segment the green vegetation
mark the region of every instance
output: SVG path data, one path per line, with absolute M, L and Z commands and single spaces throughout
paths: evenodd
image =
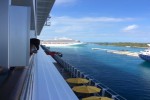
M 119 46 L 123 46 L 136 47 L 145 47 L 145 48 L 149 46 L 147 44 L 149 43 L 138 43 L 124 42 L 119 42 L 115 43 L 103 42 L 101 43 L 97 42 L 99 43 L 95 43 L 93 44 L 106 45 Z

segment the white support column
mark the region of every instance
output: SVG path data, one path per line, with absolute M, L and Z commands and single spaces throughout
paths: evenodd
M 10 66 L 27 66 L 29 59 L 29 41 L 30 35 L 29 37 L 30 23 L 30 17 L 31 11 L 29 7 L 19 6 L 11 6 L 10 3 L 11 0 L 0 0 L 0 67 L 2 67 L 5 69 L 9 69 Z
M 9 63 L 8 59 L 9 57 L 8 52 L 9 48 L 8 41 L 9 40 L 8 37 L 9 29 L 8 31 L 9 27 L 9 19 L 8 21 L 9 13 L 9 0 L 0 0 L 0 66 L 6 69 L 8 69 Z
M 29 7 L 17 6 L 11 6 L 10 8 L 10 12 L 9 27 L 10 25 L 9 31 L 10 29 L 9 34 L 9 56 L 10 54 L 9 58 L 10 66 L 26 66 L 28 65 L 29 57 L 29 43 L 30 35 L 29 37 L 30 29 L 30 17 L 31 11 Z

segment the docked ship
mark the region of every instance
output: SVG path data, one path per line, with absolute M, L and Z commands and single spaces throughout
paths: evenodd
M 78 41 L 80 40 L 75 40 L 68 38 L 64 38 L 66 37 L 62 38 L 58 38 L 46 40 L 42 40 L 41 43 L 41 44 L 46 46 L 47 47 L 56 46 L 54 47 L 59 46 L 74 46 L 85 45 L 85 43 L 83 42 Z
M 146 61 L 150 62 L 150 47 L 149 48 L 145 50 L 140 52 L 139 55 L 140 58 Z M 150 44 L 147 44 L 149 47 L 150 45 Z
M 125 99 L 119 99 L 122 97 L 117 94 L 113 92 L 109 92 L 113 90 L 111 90 L 105 86 L 99 84 L 87 75 L 82 72 L 82 73 L 76 68 L 68 64 L 59 57 L 55 55 L 55 60 L 53 57 L 46 55 L 45 50 L 41 47 L 37 48 L 38 51 L 34 52 L 30 54 L 31 50 L 32 52 L 31 45 L 31 39 L 36 39 L 41 33 L 41 31 L 45 24 L 44 24 L 47 19 L 55 1 L 56 0 L 0 0 L 0 39 L 0 48 L 1 46 L 0 53 L 0 100 L 79 100 L 76 94 L 65 80 L 63 75 L 66 75 L 65 70 L 70 72 L 68 77 L 83 77 L 90 80 L 89 85 L 97 86 L 102 90 L 97 93 L 97 95 L 102 96 L 108 96 L 115 100 L 127 100 Z M 66 40 L 74 44 L 82 44 L 81 42 L 72 40 Z M 61 64 L 61 70 L 56 69 Z M 46 52 L 51 55 L 53 52 Z M 32 50 L 34 51 L 37 49 Z
M 40 46 L 38 51 L 31 54 L 29 53 L 32 51 L 31 47 L 36 47 L 32 45 L 31 44 L 31 39 L 36 39 L 38 35 L 40 35 L 42 29 L 45 25 L 45 21 L 46 21 L 52 8 L 55 1 L 56 0 L 0 0 L 0 48 L 1 46 L 0 53 L 0 100 L 78 100 L 77 96 L 75 94 L 67 83 L 55 67 L 54 62 L 58 63 L 50 56 L 46 55 L 42 48 Z

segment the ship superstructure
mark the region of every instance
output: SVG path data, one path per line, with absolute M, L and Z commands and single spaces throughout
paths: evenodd
M 47 46 L 48 47 L 50 47 L 53 46 L 51 47 L 56 46 L 54 47 L 61 46 L 73 46 L 84 45 L 85 43 L 78 41 L 80 40 L 75 40 L 68 38 L 57 38 L 53 39 L 45 40 L 41 41 L 41 44 Z
M 54 61 L 52 57 L 46 55 L 41 47 L 40 47 L 38 51 L 30 55 L 30 39 L 33 38 L 37 38 L 38 35 L 40 35 L 42 29 L 45 24 L 45 22 L 49 16 L 49 13 L 51 10 L 55 1 L 56 0 L 0 0 L 0 48 L 1 46 L 0 53 L 0 100 L 78 100 L 77 96 L 74 93 L 55 67 L 53 63 Z
M 50 12 L 55 0 L 0 0 L 0 27 L 0 48 L 1 46 L 0 53 L 0 100 L 78 100 L 78 98 L 64 79 L 61 74 L 56 68 L 55 64 L 64 66 L 67 68 L 62 69 L 61 72 L 65 69 L 70 70 L 72 77 L 79 77 L 83 76 L 76 68 L 70 66 L 59 58 L 58 57 L 59 63 L 50 56 L 45 54 L 44 50 L 40 46 L 38 51 L 30 55 L 30 50 L 31 46 L 30 43 L 31 37 L 36 39 L 38 35 L 40 35 L 41 31 Z M 102 92 L 100 92 L 101 96 L 109 95 L 112 98 L 116 100 L 127 100 L 125 99 L 118 99 L 121 97 L 115 93 L 111 93 L 108 88 L 102 87 L 98 83 L 94 82 L 89 78 L 91 81 L 90 85 L 98 86 L 101 88 Z M 68 40 L 73 42 L 81 43 L 78 41 Z

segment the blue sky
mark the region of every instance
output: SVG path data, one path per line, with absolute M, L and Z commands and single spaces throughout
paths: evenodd
M 86 42 L 150 42 L 150 0 L 56 0 L 55 4 L 54 5 L 50 14 L 51 18 L 50 20 L 51 22 L 51 26 L 45 26 L 42 31 L 41 35 L 37 38 L 43 39 L 47 39 L 57 37 L 66 37 Z

